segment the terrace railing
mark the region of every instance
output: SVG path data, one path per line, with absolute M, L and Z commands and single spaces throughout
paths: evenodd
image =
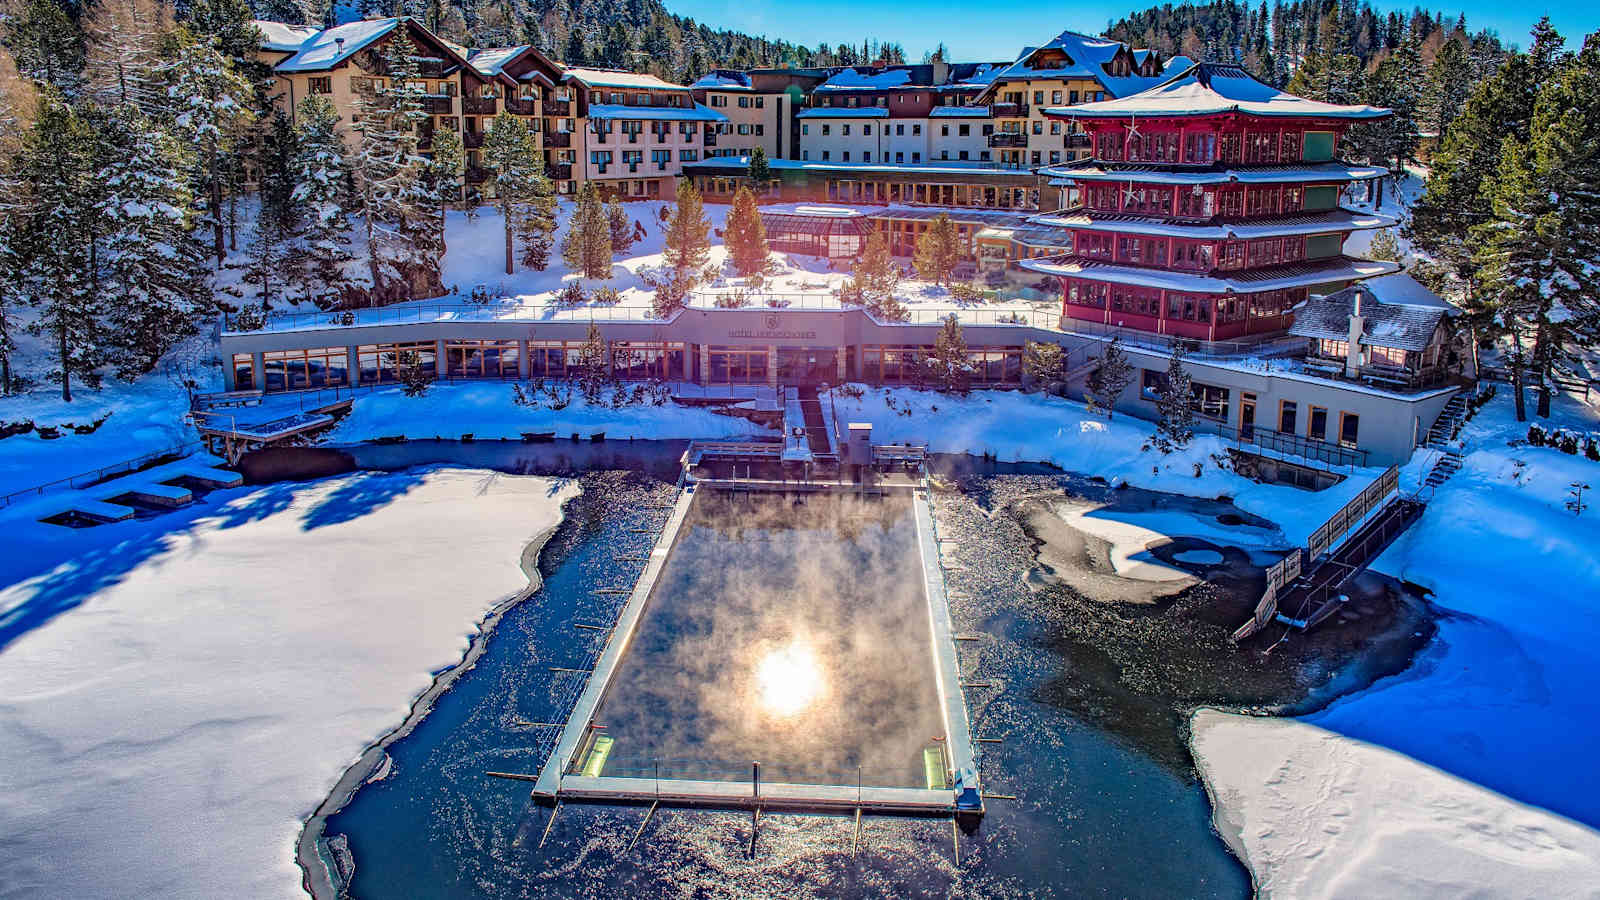
M 1332 468 L 1366 467 L 1368 451 L 1256 426 L 1240 428 L 1227 424 L 1215 423 L 1210 425 L 1223 440 L 1242 445 L 1251 445 L 1286 456 L 1291 463 L 1297 459 L 1320 463 Z

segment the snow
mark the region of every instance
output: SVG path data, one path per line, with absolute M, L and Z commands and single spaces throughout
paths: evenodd
M 563 72 L 567 78 L 579 81 L 592 87 L 612 87 L 663 90 L 667 89 L 686 90 L 684 86 L 667 82 L 653 75 L 624 71 L 583 67 L 566 67 Z
M 357 21 L 316 32 L 302 44 L 297 53 L 275 66 L 276 71 L 295 73 L 327 70 L 348 59 L 390 31 L 401 21 L 397 17 Z
M 1193 747 L 1203 775 L 1212 788 L 1219 832 L 1255 873 L 1259 898 L 1405 897 L 1410 898 L 1505 897 L 1536 898 L 1590 896 L 1600 879 L 1600 834 L 1415 761 L 1402 754 L 1301 721 L 1238 716 L 1202 708 L 1192 717 Z
M 1047 275 L 1075 277 L 1086 276 L 1094 280 L 1173 290 L 1201 291 L 1212 293 L 1246 293 L 1366 278 L 1399 271 L 1396 263 L 1339 256 L 1283 265 L 1275 277 L 1202 276 L 1197 274 L 1104 263 L 1072 256 L 1058 258 L 1046 257 L 1019 260 L 1018 266 Z
M 874 71 L 868 67 L 848 67 L 841 70 L 815 89 L 822 92 L 840 89 L 880 89 L 904 86 L 910 83 L 912 72 L 905 68 Z
M 524 432 L 555 431 L 563 439 L 576 432 L 586 438 L 594 432 L 604 432 L 608 439 L 713 439 L 768 435 L 774 433 L 743 418 L 717 414 L 705 408 L 649 404 L 611 408 L 609 390 L 598 404 L 590 405 L 574 390 L 570 406 L 560 410 L 551 409 L 549 399 L 541 396 L 539 408 L 518 407 L 508 382 L 436 384 L 420 397 L 406 397 L 400 387 L 381 389 L 361 394 L 350 415 L 328 435 L 332 443 L 352 443 L 375 438 L 400 435 L 416 439 L 440 437 L 452 440 L 469 433 L 477 439 L 519 439 Z
M 1310 181 L 1352 181 L 1375 178 L 1387 174 L 1388 170 L 1381 167 L 1335 163 L 1326 163 L 1289 167 L 1278 166 L 1242 169 L 1213 169 L 1202 171 L 1187 171 L 1140 167 L 1136 164 L 1126 167 L 1106 168 L 1096 162 L 1041 167 L 1039 173 L 1052 178 L 1051 185 L 1059 185 L 1077 181 L 1106 181 L 1125 183 L 1134 180 L 1143 183 L 1191 185 L 1240 183 L 1255 184 L 1292 183 Z
M 1195 513 L 1173 510 L 1138 512 L 1111 509 L 1092 502 L 1066 500 L 1053 504 L 1055 513 L 1074 529 L 1101 539 L 1109 545 L 1112 567 L 1122 577 L 1143 581 L 1164 582 L 1192 579 L 1192 575 L 1183 569 L 1169 565 L 1149 553 L 1147 548 L 1170 537 L 1194 537 L 1220 545 L 1247 548 L 1288 549 L 1290 545 L 1277 530 L 1248 526 L 1226 526 Z M 1222 557 L 1214 551 L 1192 550 L 1174 557 L 1180 561 L 1194 563 L 1221 563 Z M 1203 554 L 1197 557 L 1185 558 L 1187 554 Z
M 29 522 L 7 522 L 10 548 L 0 566 L 0 637 L 0 760 L 0 833 L 7 836 L 0 872 L 7 896 L 303 897 L 293 847 L 303 821 L 368 744 L 398 725 L 436 672 L 459 661 L 483 614 L 528 583 L 518 561 L 526 541 L 555 526 L 575 486 L 560 481 L 449 469 L 371 474 L 213 494 L 207 502 L 154 519 L 72 533 Z
M 498 75 L 506 64 L 530 48 L 531 44 L 509 47 L 484 48 L 472 51 L 468 57 L 470 64 L 478 71 L 486 75 Z
M 1572 896 L 1593 890 L 1600 837 L 1581 825 L 1600 826 L 1600 703 L 1594 692 L 1600 636 L 1600 517 L 1591 509 L 1578 516 L 1566 508 L 1573 482 L 1594 483 L 1600 464 L 1555 450 L 1511 445 L 1526 434 L 1527 423 L 1515 423 L 1505 388 L 1464 430 L 1464 468 L 1435 491 L 1422 518 L 1373 565 L 1376 570 L 1423 585 L 1443 612 L 1437 636 L 1411 669 L 1297 722 L 1219 717 L 1214 738 L 1196 722 L 1195 755 L 1217 800 L 1220 828 L 1235 835 L 1259 882 L 1286 895 L 1363 895 L 1363 887 L 1412 896 Z M 1579 430 L 1594 429 L 1600 415 L 1572 398 L 1557 400 L 1551 423 Z M 1423 450 L 1401 476 L 1406 487 L 1418 485 L 1439 454 Z M 1241 755 L 1244 745 L 1259 747 L 1259 756 Z
M 1255 80 L 1240 65 L 1203 63 L 1194 65 L 1170 78 L 1136 94 L 1098 102 L 1045 109 L 1046 115 L 1061 118 L 1123 117 L 1140 115 L 1163 116 L 1200 116 L 1236 112 L 1257 116 L 1321 117 L 1351 119 L 1373 119 L 1390 116 L 1390 110 L 1364 105 L 1337 105 L 1297 97 Z
M 667 106 L 622 105 L 609 104 L 589 104 L 589 118 L 593 120 L 597 119 L 697 121 L 714 122 L 727 122 L 726 116 L 703 105 L 697 104 L 690 108 Z
M 876 107 L 847 108 L 841 107 L 813 107 L 802 111 L 796 114 L 795 118 L 801 119 L 820 118 L 889 118 L 889 113 L 887 109 Z
M 1301 544 L 1323 522 L 1382 473 L 1378 468 L 1358 469 L 1336 485 L 1314 494 L 1282 485 L 1258 483 L 1217 466 L 1217 459 L 1227 459 L 1226 443 L 1214 435 L 1197 435 L 1189 447 L 1167 455 L 1140 449 L 1154 433 L 1154 423 L 1122 415 L 1110 419 L 1088 411 L 1081 401 L 1008 391 L 979 391 L 964 397 L 904 389 L 888 389 L 854 385 L 865 392 L 859 400 L 831 391 L 838 421 L 871 422 L 873 443 L 928 442 L 930 452 L 988 453 L 1002 460 L 1045 461 L 1069 471 L 1099 475 L 1112 482 L 1194 497 L 1230 496 L 1237 507 L 1275 522 L 1281 535 L 1255 530 L 1259 547 Z M 1152 514 L 1119 514 L 1117 518 L 1163 534 L 1196 536 L 1237 547 L 1253 530 L 1229 527 L 1208 531 L 1190 517 L 1163 517 Z
M 1104 232 L 1193 238 L 1232 239 L 1250 239 L 1290 235 L 1301 235 L 1391 227 L 1398 222 L 1393 217 L 1354 210 L 1341 209 L 1319 214 L 1314 213 L 1288 216 L 1256 223 L 1178 224 L 1157 220 L 1130 219 L 1102 214 L 1081 208 L 1059 213 L 1047 213 L 1030 217 L 1028 221 L 1039 225 Z

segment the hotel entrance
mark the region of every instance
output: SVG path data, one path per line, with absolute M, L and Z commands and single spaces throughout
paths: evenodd
M 836 349 L 831 348 L 780 347 L 777 352 L 777 379 L 780 384 L 790 386 L 810 385 L 825 382 L 837 381 Z

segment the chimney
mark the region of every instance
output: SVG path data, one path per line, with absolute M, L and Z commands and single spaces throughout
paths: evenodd
M 932 62 L 932 76 L 931 81 L 933 85 L 943 85 L 947 83 L 950 75 L 950 67 L 948 63 L 941 60 Z
M 343 51 L 345 40 L 343 37 L 335 37 L 336 51 L 336 55 L 341 56 L 343 55 Z
M 1364 335 L 1364 317 L 1362 313 L 1362 299 L 1365 292 L 1362 288 L 1356 286 L 1353 290 L 1353 302 L 1347 337 L 1347 350 L 1345 368 L 1345 377 L 1354 378 L 1359 376 L 1362 365 L 1362 357 L 1361 340 Z

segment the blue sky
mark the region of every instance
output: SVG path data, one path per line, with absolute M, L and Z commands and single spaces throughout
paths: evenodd
M 866 37 L 900 42 L 913 62 L 942 41 L 949 46 L 955 60 L 1011 60 L 1022 46 L 1037 44 L 1067 27 L 1093 34 L 1103 30 L 1109 20 L 1131 10 L 1158 5 L 1156 0 L 1097 0 L 1091 3 L 1064 4 L 1042 0 L 914 0 L 910 3 L 880 0 L 664 0 L 669 10 L 716 27 L 725 27 L 814 46 L 821 42 L 858 42 Z M 1600 29 L 1600 5 L 1591 0 L 1543 0 L 1525 4 L 1491 0 L 1470 0 L 1451 7 L 1426 2 L 1419 4 L 1444 11 L 1449 18 L 1464 10 L 1471 28 L 1494 27 L 1505 40 L 1525 45 L 1527 32 L 1542 13 L 1547 13 L 1572 48 L 1579 45 L 1585 33 Z M 1414 4 L 1379 3 L 1377 8 L 1410 10 Z

